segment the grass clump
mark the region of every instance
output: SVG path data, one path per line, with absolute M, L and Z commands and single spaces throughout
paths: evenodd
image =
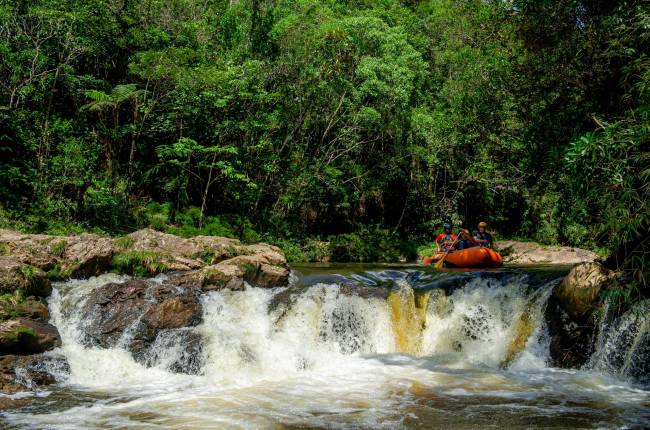
M 61 257 L 64 253 L 67 246 L 67 241 L 63 240 L 61 240 L 51 245 L 51 250 L 53 255 L 57 257 Z
M 167 271 L 169 268 L 167 264 L 163 262 L 161 257 L 158 253 L 146 251 L 129 251 L 116 254 L 113 258 L 112 263 L 113 268 L 116 272 L 140 276 L 144 276 L 153 275 Z
M 125 250 L 129 248 L 134 245 L 135 241 L 134 239 L 128 236 L 123 236 L 115 239 L 114 242 L 115 246 L 123 250 Z

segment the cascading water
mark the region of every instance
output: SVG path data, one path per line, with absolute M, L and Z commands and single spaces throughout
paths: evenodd
M 644 358 L 650 355 L 650 299 L 638 303 L 622 315 L 616 318 L 611 317 L 611 303 L 607 303 L 602 316 L 595 352 L 586 368 L 612 374 L 624 379 L 633 379 L 650 385 L 650 364 Z
M 405 269 L 357 273 L 347 276 L 323 274 L 308 276 L 289 288 L 266 290 L 248 287 L 244 291 L 216 290 L 201 295 L 202 321 L 198 326 L 158 334 L 145 361 L 138 361 L 125 349 L 131 333 L 127 329 L 114 348 L 102 348 L 88 345 L 85 329 L 94 317 L 84 312 L 85 301 L 91 291 L 109 282 L 124 282 L 129 278 L 110 275 L 57 285 L 50 302 L 52 318 L 64 342 L 59 351 L 69 362 L 69 371 L 58 370 L 61 383 L 29 409 L 4 415 L 7 425 L 28 428 L 369 428 L 408 428 L 467 427 L 506 425 L 513 427 L 595 427 L 642 426 L 650 417 L 648 392 L 611 377 L 594 366 L 594 370 L 560 370 L 547 367 L 547 340 L 542 316 L 547 297 L 557 276 L 536 277 L 523 273 L 455 274 L 440 276 Z M 188 352 L 186 331 L 204 343 L 193 358 L 198 367 L 196 374 L 177 373 L 177 365 Z

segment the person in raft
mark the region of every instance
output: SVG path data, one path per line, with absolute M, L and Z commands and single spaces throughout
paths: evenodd
M 454 248 L 456 250 L 462 250 L 474 247 L 479 246 L 478 241 L 471 235 L 469 230 L 463 228 L 460 232 L 460 237 L 456 244 Z
M 437 253 L 451 251 L 454 249 L 454 243 L 456 242 L 457 236 L 456 234 L 452 233 L 452 225 L 449 223 L 444 223 L 443 228 L 444 232 L 437 235 L 435 241 L 437 248 Z
M 478 225 L 478 230 L 473 231 L 473 236 L 480 246 L 484 247 L 493 248 L 494 241 L 492 235 L 486 231 L 487 223 L 485 222 L 480 222 Z

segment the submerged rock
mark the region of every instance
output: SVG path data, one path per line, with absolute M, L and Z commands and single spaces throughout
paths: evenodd
M 35 390 L 40 387 L 50 385 L 61 381 L 66 378 L 70 370 L 67 361 L 63 356 L 47 353 L 27 356 L 13 355 L 5 355 L 0 357 L 0 392 L 9 395 L 25 391 Z M 0 410 L 3 410 L 25 406 L 31 402 L 32 398 L 21 398 L 15 399 L 8 397 L 0 396 Z
M 198 333 L 187 328 L 183 329 L 160 331 L 155 340 L 144 355 L 142 361 L 148 366 L 155 366 L 162 367 L 174 373 L 199 374 L 204 362 L 204 338 Z

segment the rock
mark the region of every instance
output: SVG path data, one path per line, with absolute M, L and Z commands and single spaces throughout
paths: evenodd
M 549 349 L 549 354 L 552 366 L 564 368 L 578 368 L 584 365 L 589 359 L 593 351 L 593 346 L 596 334 L 596 324 L 595 319 L 587 318 L 577 321 L 572 319 L 569 315 L 562 307 L 556 297 L 551 296 L 547 303 L 544 315 L 546 322 L 547 329 L 550 340 Z
M 553 294 L 563 308 L 572 319 L 579 319 L 589 314 L 600 304 L 599 295 L 600 291 L 611 282 L 618 277 L 618 274 L 607 269 L 597 263 L 581 263 L 573 267 L 569 273 L 560 284 L 554 289 Z
M 20 356 L 14 355 L 4 355 L 0 357 L 0 391 L 5 394 L 11 395 L 21 391 L 26 391 L 27 387 L 17 382 L 15 372 L 16 364 L 20 358 Z
M 85 325 L 84 330 L 91 340 L 93 344 L 107 348 L 115 345 L 128 327 L 139 319 L 147 305 L 145 294 L 150 285 L 144 279 L 134 279 L 124 284 L 112 283 L 103 286 L 95 290 L 87 301 L 83 311 L 86 320 L 90 320 L 90 323 Z
M 599 341 L 595 352 L 590 361 L 590 367 L 605 373 L 616 375 L 622 379 L 635 381 L 646 386 L 650 385 L 650 299 L 645 299 L 635 303 L 626 311 L 618 316 L 619 308 L 608 307 L 609 312 L 603 315 L 600 326 Z
M 6 299 L 0 297 L 0 322 L 15 317 L 25 317 L 34 320 L 46 323 L 49 319 L 49 311 L 46 305 L 39 299 L 32 297 L 28 297 L 27 299 L 17 300 L 12 296 Z
M 65 248 L 62 258 L 61 271 L 66 277 L 77 278 L 85 278 L 98 275 L 109 270 L 111 266 L 112 258 L 115 251 L 112 239 L 90 234 L 82 234 L 77 240 L 73 240 L 71 244 Z
M 180 296 L 176 296 L 165 299 L 164 301 L 149 308 L 145 314 L 143 320 L 148 326 L 155 330 L 172 329 L 190 326 L 194 325 L 200 317 L 198 307 L 194 297 Z
M 0 293 L 5 294 L 10 294 L 19 291 L 25 296 L 38 296 L 45 297 L 51 293 L 51 285 L 45 272 L 37 267 L 25 264 L 13 257 L 7 256 L 0 256 Z
M 597 312 L 601 304 L 599 292 L 619 277 L 617 273 L 609 271 L 597 263 L 583 263 L 573 267 L 563 281 L 554 288 L 546 306 L 545 317 L 550 338 L 550 356 L 554 365 L 560 367 L 576 368 L 585 364 L 591 355 L 597 330 L 598 319 Z
M 51 352 L 46 353 L 19 357 L 16 361 L 14 367 L 15 381 L 31 390 L 35 390 L 39 387 L 53 384 L 65 380 L 70 372 L 70 368 L 66 358 L 60 354 L 55 354 Z
M 277 254 L 273 251 L 267 253 L 235 257 L 224 261 L 213 267 L 225 273 L 240 273 L 236 268 L 240 269 L 242 278 L 252 285 L 264 288 L 268 288 L 286 285 L 289 278 L 290 273 L 285 261 L 284 265 L 276 259 Z
M 31 403 L 32 399 L 27 397 L 19 398 L 15 398 L 0 396 L 0 410 L 6 410 L 19 408 L 27 405 Z
M 164 331 L 159 333 L 155 341 L 147 351 L 144 361 L 147 366 L 161 366 L 174 373 L 199 374 L 201 370 L 205 358 L 203 353 L 204 343 L 203 337 L 199 333 L 186 329 Z
M 83 310 L 87 324 L 83 327 L 87 337 L 86 343 L 107 348 L 122 346 L 131 352 L 137 361 L 146 362 L 151 346 L 161 334 L 176 329 L 195 326 L 201 322 L 202 310 L 199 298 L 201 286 L 190 282 L 181 285 L 177 282 L 178 278 L 173 277 L 160 284 L 136 278 L 122 284 L 111 283 L 94 290 Z
M 62 239 L 54 236 L 35 234 L 25 234 L 9 230 L 0 229 L 0 243 L 5 250 L 5 254 L 10 256 L 18 260 L 24 264 L 36 267 L 44 271 L 48 271 L 55 267 L 57 263 L 57 259 L 54 255 L 50 246 L 50 242 L 56 241 L 57 242 Z
M 532 242 L 502 241 L 498 243 L 498 250 L 503 256 L 505 264 L 519 264 L 523 265 L 536 264 L 573 265 L 586 262 L 595 262 L 599 257 L 593 252 L 579 248 L 559 246 L 548 246 Z
M 48 353 L 28 356 L 6 355 L 0 357 L 0 392 L 6 395 L 11 395 L 20 392 L 34 390 L 40 387 L 62 381 L 69 373 L 69 367 L 65 357 L 58 355 L 51 355 Z M 25 398 L 13 399 L 9 397 L 0 396 L 0 410 L 12 409 L 26 405 L 31 402 L 31 398 Z
M 260 287 L 273 287 L 285 284 L 290 273 L 283 252 L 277 247 L 266 244 L 245 245 L 236 239 L 208 236 L 198 236 L 191 238 L 184 238 L 150 229 L 142 229 L 123 237 L 112 239 L 91 234 L 68 236 L 29 235 L 7 230 L 0 230 L 0 243 L 8 255 L 0 258 L 0 290 L 13 291 L 17 288 L 29 289 L 36 294 L 47 296 L 51 290 L 45 271 L 54 279 L 94 276 L 112 269 L 138 275 L 147 275 L 171 271 L 193 271 L 208 267 L 212 269 L 195 274 L 208 289 L 229 288 L 241 288 L 244 281 Z
M 61 345 L 61 340 L 58 331 L 54 326 L 25 318 L 17 318 L 0 323 L 0 354 L 32 354 L 47 351 Z
M 195 286 L 205 291 L 216 290 L 227 288 L 233 290 L 242 290 L 244 287 L 244 272 L 238 266 L 220 265 L 213 265 L 197 270 L 185 272 L 172 277 L 174 283 L 183 286 Z

